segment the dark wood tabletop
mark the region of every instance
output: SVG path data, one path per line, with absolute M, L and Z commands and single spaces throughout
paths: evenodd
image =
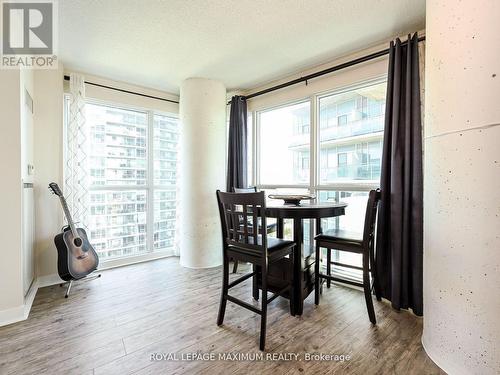
M 314 200 L 312 201 L 302 201 L 300 205 L 284 204 L 281 200 L 272 201 L 267 203 L 266 210 L 266 216 L 278 218 L 291 218 L 310 219 L 332 217 L 342 215 L 345 213 L 345 208 L 348 204 L 341 202 L 318 202 Z

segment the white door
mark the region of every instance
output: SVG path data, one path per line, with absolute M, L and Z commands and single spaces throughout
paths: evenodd
M 24 294 L 26 295 L 34 279 L 34 200 L 33 183 L 34 177 L 33 154 L 34 125 L 33 116 L 33 101 L 32 96 L 29 92 L 27 87 L 22 87 L 23 97 L 22 104 L 21 127 L 22 145 L 21 143 L 22 177 L 22 188 L 23 192 L 22 211 L 23 219 L 22 238 L 22 254 Z

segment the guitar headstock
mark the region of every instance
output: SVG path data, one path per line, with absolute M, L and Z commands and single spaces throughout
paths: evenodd
M 57 183 L 53 182 L 52 181 L 49 185 L 49 191 L 50 189 L 52 193 L 62 198 L 63 194 L 59 187 Z

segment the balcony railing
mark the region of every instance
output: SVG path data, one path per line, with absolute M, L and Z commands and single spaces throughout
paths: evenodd
M 380 116 L 372 117 L 350 122 L 346 125 L 323 128 L 320 131 L 320 141 L 322 142 L 356 136 L 360 135 L 364 135 L 377 132 L 383 131 L 384 125 L 384 116 Z
M 328 181 L 332 181 L 340 179 L 347 180 L 378 180 L 380 177 L 380 162 L 363 165 L 349 165 L 323 169 L 321 175 L 321 179 L 323 182 Z

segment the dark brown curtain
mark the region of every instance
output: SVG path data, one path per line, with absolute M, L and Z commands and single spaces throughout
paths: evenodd
M 247 188 L 247 105 L 246 98 L 242 96 L 233 96 L 231 101 L 230 114 L 228 143 L 227 184 L 226 186 L 227 192 L 232 192 L 234 188 Z
M 418 37 L 417 33 L 404 44 L 398 39 L 390 44 L 389 64 L 385 119 L 385 127 L 381 175 L 381 202 L 377 227 L 377 243 L 376 260 L 377 276 L 382 296 L 392 302 L 392 306 L 397 309 L 411 308 L 415 314 L 421 316 L 423 312 L 422 280 L 423 273 L 423 199 L 421 118 L 418 46 Z

